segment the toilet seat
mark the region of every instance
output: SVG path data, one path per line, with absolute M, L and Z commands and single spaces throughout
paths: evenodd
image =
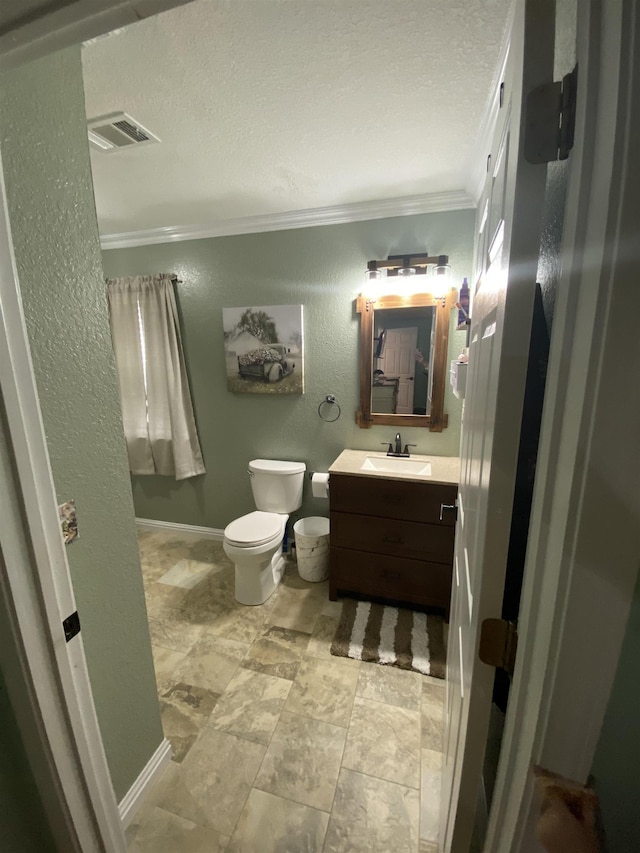
M 229 544 L 246 548 L 259 546 L 282 537 L 284 533 L 284 521 L 287 517 L 274 513 L 259 511 L 254 511 L 231 522 L 224 530 L 224 538 Z

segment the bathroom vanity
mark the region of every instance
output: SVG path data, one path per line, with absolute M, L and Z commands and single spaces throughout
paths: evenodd
M 330 467 L 330 599 L 335 600 L 340 593 L 353 593 L 363 596 L 427 607 L 442 608 L 448 615 L 451 591 L 459 459 L 455 457 L 435 457 L 413 456 L 409 459 L 395 459 L 382 453 L 345 450 Z

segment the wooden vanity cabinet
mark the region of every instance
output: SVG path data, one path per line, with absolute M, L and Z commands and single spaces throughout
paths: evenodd
M 419 481 L 366 477 L 332 473 L 330 484 L 330 599 L 335 600 L 339 593 L 353 593 L 449 611 L 454 546 L 456 486 Z

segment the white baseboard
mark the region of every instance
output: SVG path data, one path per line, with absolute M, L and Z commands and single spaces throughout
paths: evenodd
M 152 519 L 136 518 L 136 524 L 139 530 L 174 532 L 184 536 L 192 536 L 200 538 L 208 538 L 218 540 L 222 540 L 224 536 L 224 530 L 201 526 L 190 525 L 173 522 L 160 521 Z
M 129 825 L 150 791 L 159 780 L 171 760 L 173 753 L 170 742 L 164 738 L 158 747 L 118 806 L 123 829 Z

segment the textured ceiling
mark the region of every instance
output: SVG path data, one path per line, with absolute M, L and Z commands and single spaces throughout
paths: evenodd
M 161 138 L 162 143 L 114 153 L 91 152 L 101 234 L 174 226 L 206 226 L 231 219 L 465 189 L 481 120 L 487 108 L 504 37 L 511 0 L 228 0 L 199 0 L 127 28 L 82 49 L 88 118 L 124 110 Z

